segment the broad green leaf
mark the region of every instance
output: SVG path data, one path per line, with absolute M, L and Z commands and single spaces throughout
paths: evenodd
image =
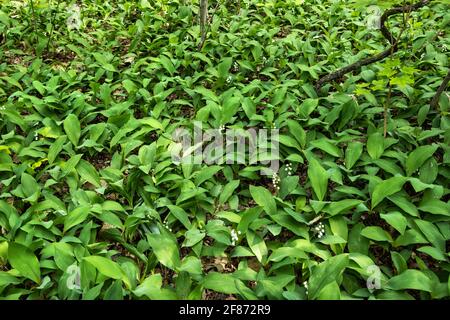
M 228 200 L 235 190 L 239 185 L 240 181 L 238 180 L 232 180 L 226 185 L 225 186 L 221 194 L 220 193 L 219 202 L 221 204 L 223 204 Z
M 290 119 L 286 121 L 290 132 L 298 142 L 302 148 L 304 148 L 306 144 L 306 133 L 302 126 L 296 121 Z
M 419 214 L 417 209 L 415 205 L 409 201 L 406 197 L 399 194 L 395 194 L 387 197 L 391 201 L 404 211 L 412 216 L 413 216 L 417 217 Z
M 409 177 L 413 173 L 420 168 L 425 161 L 432 156 L 438 148 L 438 145 L 434 144 L 433 145 L 421 146 L 416 149 L 410 153 L 407 159 L 405 165 L 406 173 Z
M 191 223 L 189 220 L 188 214 L 181 208 L 177 206 L 171 205 L 166 206 L 168 207 L 171 213 L 172 214 L 182 223 L 185 228 L 190 229 L 191 225 Z
M 346 214 L 350 211 L 348 210 L 357 206 L 363 202 L 362 200 L 352 199 L 346 199 L 341 201 L 333 202 L 327 206 L 329 207 L 324 210 L 332 216 L 340 214 Z
M 32 83 L 34 88 L 38 91 L 40 95 L 44 96 L 46 91 L 45 87 L 44 86 L 40 81 L 34 80 Z
M 335 145 L 329 141 L 328 141 L 324 139 L 320 139 L 318 140 L 312 141 L 311 140 L 310 145 L 323 151 L 333 156 L 338 158 L 342 157 L 342 153 L 340 149 Z
M 252 197 L 258 205 L 262 207 L 267 214 L 271 215 L 275 215 L 277 212 L 276 202 L 275 201 L 272 194 L 266 189 L 263 187 L 250 185 L 250 192 Z
M 405 177 L 398 176 L 387 179 L 376 185 L 373 191 L 371 196 L 372 208 L 374 208 L 380 203 L 387 197 L 392 195 L 400 191 L 406 181 Z
M 350 142 L 347 147 L 345 154 L 345 165 L 347 169 L 351 169 L 356 163 L 359 159 L 362 153 L 363 149 L 363 144 L 360 142 Z
M 176 70 L 172 62 L 167 56 L 163 55 L 162 54 L 159 58 L 159 61 L 164 68 L 168 71 L 171 76 L 175 73 Z
M 254 232 L 249 230 L 246 235 L 247 237 L 247 241 L 250 248 L 257 258 L 259 262 L 263 263 L 263 259 L 264 261 L 267 256 L 268 252 L 268 250 L 264 241 L 261 237 Z
M 177 297 L 175 292 L 168 289 L 162 289 L 162 278 L 161 274 L 153 274 L 144 280 L 133 292 L 137 297 L 145 296 L 152 300 L 176 300 Z
M 341 294 L 339 286 L 337 282 L 333 281 L 324 287 L 319 293 L 317 299 L 320 300 L 340 300 L 341 298 Z
M 68 231 L 71 228 L 84 222 L 89 215 L 91 209 L 87 206 L 81 206 L 76 208 L 67 215 L 64 220 L 64 232 Z
M 428 198 L 420 202 L 419 209 L 421 211 L 433 214 L 440 215 L 450 216 L 450 206 L 448 203 L 432 198 Z
M 399 212 L 392 212 L 385 214 L 381 213 L 379 216 L 393 227 L 401 234 L 405 232 L 407 224 L 407 219 Z
M 441 250 L 441 252 L 445 252 L 445 239 L 442 235 L 439 230 L 434 224 L 430 222 L 425 220 L 415 219 L 415 223 L 416 223 L 420 230 L 431 243 L 437 248 Z
M 18 270 L 21 275 L 37 283 L 41 283 L 41 275 L 39 261 L 32 251 L 24 245 L 18 243 L 10 242 L 8 248 L 8 260 L 11 265 L 14 269 Z
M 430 256 L 434 259 L 440 261 L 444 261 L 444 262 L 448 260 L 441 250 L 431 246 L 425 246 L 418 248 L 417 251 L 424 253 Z
M 409 269 L 399 275 L 393 277 L 389 280 L 387 284 L 391 289 L 396 290 L 400 290 L 411 289 L 424 291 L 431 292 L 432 290 L 432 283 L 430 279 L 422 271 Z
M 384 139 L 381 133 L 377 132 L 375 132 L 368 137 L 367 144 L 367 150 L 369 154 L 372 159 L 377 159 L 381 157 L 383 155 L 384 151 Z
M 64 143 L 65 143 L 67 138 L 64 134 L 64 136 L 60 136 L 60 137 L 56 139 L 56 141 L 52 143 L 50 147 L 48 152 L 48 156 L 47 156 L 49 164 L 52 164 L 61 151 L 62 151 Z
M 376 241 L 385 241 L 392 242 L 393 240 L 391 236 L 388 232 L 377 226 L 368 226 L 361 231 L 361 235 L 369 239 Z
M 167 232 L 163 230 L 160 234 L 148 234 L 147 236 L 148 242 L 157 258 L 160 263 L 169 268 L 175 270 L 180 264 L 180 260 L 177 241 L 174 236 Z
M 315 194 L 320 202 L 324 200 L 328 185 L 328 174 L 327 172 L 316 159 L 310 157 L 309 161 L 308 172 L 308 176 Z
M 184 271 L 185 272 L 196 275 L 198 274 L 202 274 L 202 266 L 201 262 L 199 258 L 193 256 L 189 256 L 189 257 L 184 258 L 178 270 L 180 272 Z
M 217 69 L 218 67 L 218 74 L 220 78 L 226 78 L 228 74 L 230 68 L 232 64 L 232 58 L 228 57 L 220 59 L 223 60 L 218 64 Z
M 101 186 L 100 178 L 98 173 L 94 167 L 93 165 L 86 161 L 81 159 L 76 168 L 79 175 L 86 181 L 98 188 Z
M 90 256 L 82 258 L 87 262 L 94 266 L 100 273 L 107 277 L 114 279 L 123 280 L 125 284 L 129 285 L 129 281 L 127 277 L 121 268 L 119 264 L 115 262 L 110 259 L 100 256 Z
M 64 129 L 69 139 L 75 147 L 79 145 L 78 144 L 81 134 L 81 128 L 80 123 L 76 115 L 72 113 L 68 115 L 64 121 Z
M 28 198 L 32 196 L 40 191 L 39 185 L 34 178 L 30 175 L 26 173 L 23 173 L 21 177 L 21 184 L 24 195 Z
M 203 168 L 202 169 L 202 170 L 197 173 L 195 177 L 195 184 L 198 186 L 204 182 L 210 179 L 218 172 L 223 168 L 219 166 L 208 166 Z
M 348 266 L 349 260 L 348 254 L 341 254 L 329 258 L 315 267 L 312 271 L 312 273 L 308 282 L 309 292 L 309 297 L 312 299 L 316 299 L 321 291 L 328 285 L 334 281 L 336 281 L 347 266 Z
M 206 235 L 205 233 L 197 229 L 192 229 L 190 230 L 189 230 L 184 234 L 185 240 L 183 244 L 183 247 L 191 247 L 200 242 Z
M 309 98 L 302 102 L 298 109 L 298 114 L 303 118 L 308 118 L 309 115 L 315 110 L 318 105 L 318 99 L 313 99 Z
M 235 280 L 237 279 L 233 275 L 224 273 L 210 272 L 204 278 L 202 282 L 203 287 L 214 291 L 229 294 L 236 294 L 240 292 L 236 287 Z

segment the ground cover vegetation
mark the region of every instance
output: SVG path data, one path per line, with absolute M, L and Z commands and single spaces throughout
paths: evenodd
M 449 67 L 449 1 L 244 0 L 240 1 L 96 0 L 74 1 L 53 0 L 1 1 L 0 6 L 0 298 L 8 299 L 449 299 L 450 211 L 448 182 L 450 175 Z M 207 129 L 278 128 L 280 170 L 272 176 L 260 175 L 261 164 L 176 164 L 170 155 L 176 128 L 192 128 L 195 120 Z

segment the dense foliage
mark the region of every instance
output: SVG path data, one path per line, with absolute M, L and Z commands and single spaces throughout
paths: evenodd
M 369 1 L 355 3 L 341 0 L 276 0 L 210 1 L 207 36 L 200 51 L 199 1 L 160 1 L 92 0 L 78 1 L 80 24 L 69 20 L 78 13 L 73 1 L 0 1 L 0 297 L 8 299 L 441 299 L 450 297 L 450 231 L 449 176 L 450 150 L 449 93 L 443 92 L 436 107 L 429 105 L 449 68 L 450 14 L 448 2 L 435 1 L 411 13 L 392 16 L 388 23 L 392 34 L 400 35 L 399 50 L 381 61 L 363 67 L 315 90 L 315 84 L 320 77 L 385 49 L 388 43 L 379 30 L 367 26 Z M 280 128 L 280 172 L 276 178 L 259 174 L 260 165 L 220 164 L 175 164 L 171 158 L 172 133 L 179 127 L 191 128 L 194 120 L 201 121 L 204 128 Z M 404 3 L 384 2 L 383 9 Z

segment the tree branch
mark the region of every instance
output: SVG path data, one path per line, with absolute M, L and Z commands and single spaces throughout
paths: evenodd
M 344 75 L 348 73 L 353 71 L 358 70 L 362 67 L 376 62 L 382 60 L 396 52 L 398 49 L 398 42 L 400 41 L 401 35 L 396 40 L 392 35 L 386 26 L 386 23 L 389 17 L 396 14 L 414 11 L 426 5 L 433 0 L 422 0 L 415 4 L 396 7 L 386 10 L 383 14 L 380 19 L 380 28 L 381 32 L 391 45 L 391 46 L 386 49 L 380 53 L 367 58 L 362 59 L 354 63 L 340 69 L 332 73 L 327 74 L 318 80 L 315 87 L 318 92 L 323 85 L 324 84 L 340 78 Z
M 437 108 L 437 107 L 439 100 L 440 95 L 444 92 L 447 87 L 450 80 L 450 68 L 446 76 L 437 90 L 430 104 L 431 107 L 433 108 Z

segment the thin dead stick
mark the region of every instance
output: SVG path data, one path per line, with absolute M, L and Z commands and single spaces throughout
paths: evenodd
M 346 74 L 353 71 L 358 70 L 362 67 L 379 61 L 384 59 L 394 53 L 398 51 L 398 44 L 400 37 L 400 35 L 396 40 L 392 35 L 386 26 L 386 22 L 389 17 L 396 14 L 415 11 L 424 6 L 425 6 L 433 0 L 423 0 L 413 5 L 409 5 L 397 7 L 387 10 L 383 14 L 380 20 L 380 28 L 381 32 L 391 45 L 390 47 L 380 53 L 370 57 L 360 60 L 356 62 L 324 76 L 318 80 L 315 86 L 317 92 L 326 83 L 342 78 Z
M 323 217 L 322 213 L 321 215 L 319 215 L 307 223 L 308 225 L 312 225 L 318 221 Z
M 447 87 L 449 83 L 450 79 L 450 68 L 446 76 L 437 90 L 430 104 L 431 107 L 437 109 L 438 104 L 440 96 L 445 90 Z
M 198 48 L 199 52 L 203 47 L 204 44 L 206 40 L 206 37 L 210 29 L 210 24 L 206 25 L 207 21 L 208 12 L 207 7 L 208 5 L 207 0 L 202 0 L 200 10 L 200 19 L 202 34 L 201 40 L 198 46 Z M 217 10 L 220 5 L 220 2 L 218 1 L 212 15 L 213 18 L 215 14 L 216 14 Z M 202 11 L 202 3 L 204 6 L 206 2 L 206 9 L 203 13 Z M 204 21 L 202 23 L 202 21 L 204 17 Z
M 206 32 L 207 34 L 206 28 L 208 13 L 208 0 L 201 0 L 200 3 L 200 23 L 201 35 L 201 39 L 200 43 L 198 47 L 199 51 L 201 49 L 206 39 Z

